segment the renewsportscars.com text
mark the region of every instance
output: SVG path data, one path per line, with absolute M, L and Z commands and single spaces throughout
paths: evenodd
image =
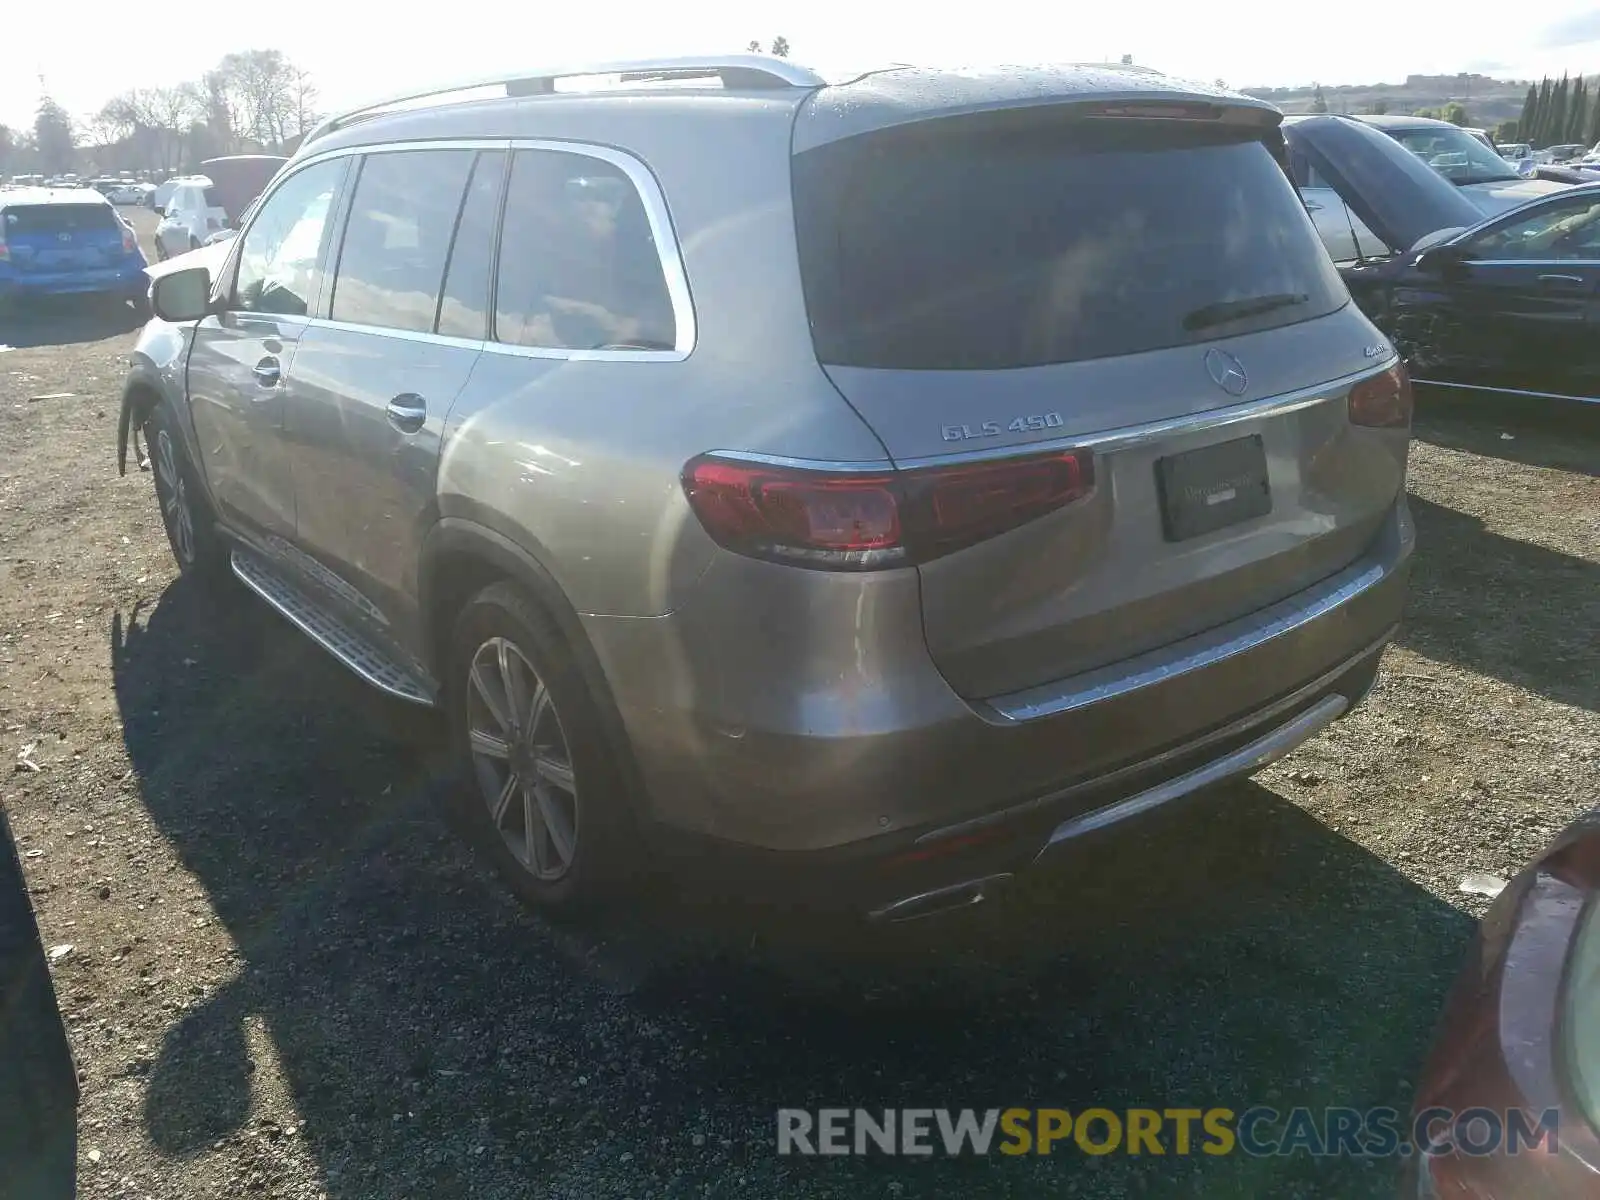
M 777 1116 L 777 1150 L 780 1155 L 886 1155 L 917 1156 L 1048 1155 L 1057 1151 L 1087 1154 L 1251 1156 L 1371 1157 L 1551 1153 L 1559 1153 L 1559 1111 L 1551 1108 L 1537 1114 L 1518 1109 L 1427 1109 L 1408 1120 L 1393 1108 L 1295 1108 L 1285 1112 L 1259 1105 L 1239 1112 L 1228 1108 L 1087 1108 L 1076 1112 L 1055 1108 L 959 1109 L 779 1109 Z

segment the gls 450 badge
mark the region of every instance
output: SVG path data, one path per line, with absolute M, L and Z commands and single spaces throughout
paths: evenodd
M 1019 416 L 1004 424 L 996 420 L 985 421 L 975 424 L 942 425 L 942 439 L 950 442 L 999 436 L 1004 432 L 1018 433 L 1058 428 L 1064 426 L 1064 418 L 1059 412 Z

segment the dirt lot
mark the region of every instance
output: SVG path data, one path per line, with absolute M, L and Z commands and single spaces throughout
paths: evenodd
M 1458 890 L 1468 872 L 1512 873 L 1600 789 L 1600 436 L 1507 425 L 1501 416 L 1434 414 L 1419 422 L 1411 486 L 1422 546 L 1406 628 L 1365 708 L 1257 780 L 1212 795 L 972 916 L 867 937 L 730 912 L 657 912 L 648 924 L 581 936 L 525 915 L 435 818 L 423 756 L 384 704 L 258 605 L 217 620 L 175 579 L 146 474 L 114 474 L 116 400 L 133 324 L 116 314 L 65 311 L 0 332 L 0 545 L 0 796 L 15 825 L 47 946 L 72 946 L 53 966 L 82 1079 L 80 1179 L 86 1197 L 856 1197 L 1092 1195 L 1373 1196 L 1392 1195 L 1392 1162 L 1056 1156 L 999 1162 L 792 1160 L 774 1154 L 774 1109 L 782 1106 L 1405 1105 L 1437 1011 L 1483 902 Z

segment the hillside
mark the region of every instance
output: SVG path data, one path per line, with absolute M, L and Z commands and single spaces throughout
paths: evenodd
M 1366 113 L 1380 111 L 1407 115 L 1421 108 L 1440 108 L 1453 101 L 1466 108 L 1472 125 L 1489 128 L 1520 116 L 1530 80 L 1500 80 L 1473 72 L 1448 75 L 1411 75 L 1401 84 L 1383 83 L 1320 86 L 1330 112 Z M 1310 112 L 1317 84 L 1284 88 L 1243 88 L 1247 94 L 1269 100 L 1288 114 Z

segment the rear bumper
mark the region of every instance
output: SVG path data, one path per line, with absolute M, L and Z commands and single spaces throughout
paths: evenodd
M 1020 835 L 1004 862 L 1029 861 L 1059 826 L 1225 757 L 1337 694 L 1351 707 L 1364 695 L 1403 607 L 1413 541 L 1410 517 L 1402 499 L 1367 554 L 1334 577 L 1263 611 L 1121 664 L 986 702 L 962 701 L 935 671 L 922 640 L 914 582 L 884 577 L 866 593 L 858 577 L 827 585 L 797 601 L 741 562 L 738 588 L 709 571 L 693 605 L 663 619 L 585 619 L 623 717 L 656 823 L 711 840 L 805 858 L 892 858 L 1000 824 Z
M 23 275 L 14 273 L 0 274 L 0 297 L 17 300 L 33 297 L 95 293 L 144 296 L 150 284 L 142 262 L 133 265 L 89 271 Z

